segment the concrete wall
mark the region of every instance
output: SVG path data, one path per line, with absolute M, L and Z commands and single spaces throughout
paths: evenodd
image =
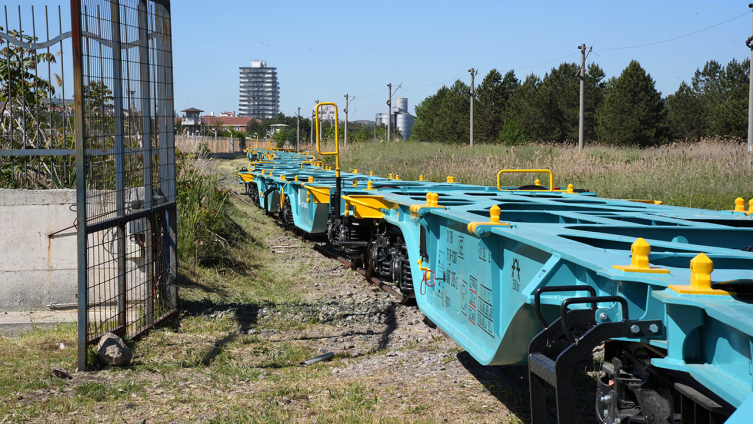
M 0 189 L 0 312 L 9 311 L 46 310 L 52 305 L 75 304 L 77 291 L 76 242 L 76 228 L 70 228 L 49 239 L 48 234 L 55 232 L 72 225 L 76 216 L 75 210 L 76 196 L 75 190 L 10 190 Z
M 77 261 L 76 228 L 66 228 L 73 225 L 75 218 L 76 190 L 10 190 L 0 189 L 0 312 L 49 310 L 58 307 L 75 307 L 77 303 Z M 90 283 L 89 304 L 111 307 L 117 296 L 117 271 L 115 258 L 114 229 L 89 234 L 88 243 L 90 247 L 88 254 L 89 277 Z M 136 244 L 130 234 L 126 234 L 126 273 L 127 303 L 142 301 L 147 296 L 145 254 L 144 249 Z M 114 208 L 114 192 L 90 192 L 87 196 L 98 201 L 90 205 L 91 215 Z M 132 199 L 143 198 L 143 188 L 127 189 L 125 195 L 127 205 Z M 51 238 L 47 235 L 65 229 Z

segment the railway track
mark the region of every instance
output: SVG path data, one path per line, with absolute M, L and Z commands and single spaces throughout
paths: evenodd
M 318 241 L 309 239 L 303 234 L 297 231 L 292 230 L 269 214 L 268 215 L 274 223 L 284 230 L 286 234 L 296 238 L 308 245 L 314 250 L 326 257 L 337 260 L 342 264 L 343 268 L 354 270 L 363 276 L 365 281 L 387 293 L 393 297 L 400 303 L 404 303 L 405 299 L 403 295 L 391 285 L 373 276 L 369 276 L 366 270 L 362 267 L 354 267 L 352 262 L 347 255 L 339 251 L 326 241 Z M 483 367 L 500 382 L 506 385 L 513 391 L 525 397 L 529 396 L 528 391 L 520 387 L 505 371 L 505 367 L 499 366 L 487 366 Z M 241 195 L 245 193 L 240 193 L 230 190 L 231 194 L 241 201 L 249 205 L 255 206 Z M 426 317 L 425 319 L 428 324 L 437 329 L 442 335 L 450 340 L 453 340 Z M 547 411 L 547 418 L 549 423 L 557 423 L 556 417 Z M 471 360 L 475 361 L 472 357 Z

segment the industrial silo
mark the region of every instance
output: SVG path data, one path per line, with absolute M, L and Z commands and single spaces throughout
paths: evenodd
M 398 113 L 409 113 L 408 110 L 408 100 L 409 99 L 400 97 L 401 98 L 395 98 L 394 108 L 398 109 L 397 110 L 393 110 Z
M 414 125 L 415 117 L 407 113 L 398 113 L 396 116 L 396 126 L 402 135 L 404 140 L 409 140 L 412 133 L 412 129 Z M 406 101 L 406 107 L 407 105 L 407 99 Z

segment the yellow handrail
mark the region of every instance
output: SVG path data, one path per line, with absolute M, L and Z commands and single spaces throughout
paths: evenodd
M 251 171 L 250 166 L 253 165 L 254 167 L 254 172 L 256 169 L 256 165 L 259 164 L 272 164 L 274 165 L 274 169 L 275 171 L 277 167 L 277 163 L 272 161 L 254 161 L 256 162 L 251 162 L 250 161 L 248 170 Z
M 303 170 L 303 165 L 306 164 L 310 164 L 315 167 L 317 166 L 321 167 L 319 168 L 323 168 L 323 161 L 319 160 L 313 160 L 313 159 L 309 161 L 305 161 L 301 162 L 301 170 Z
M 310 157 L 310 160 L 313 160 L 314 158 L 314 156 L 310 154 L 304 153 L 306 154 L 297 154 L 293 156 L 293 160 L 294 160 L 299 157 L 303 157 L 306 158 Z
M 333 102 L 322 102 L 317 104 L 315 111 L 316 111 L 316 144 L 317 152 L 321 155 L 336 155 L 336 177 L 340 177 L 339 145 L 338 124 L 338 112 L 337 105 Z M 335 152 L 322 152 L 320 148 L 320 141 L 319 118 L 319 107 L 329 105 L 334 107 L 335 114 L 334 118 L 335 126 Z
M 500 181 L 502 173 L 548 173 L 550 182 L 548 191 L 554 191 L 553 176 L 552 172 L 547 169 L 505 169 L 500 171 L 497 175 L 497 186 L 498 190 L 502 190 Z

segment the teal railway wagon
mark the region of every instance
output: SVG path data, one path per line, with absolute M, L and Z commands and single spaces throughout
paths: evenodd
M 450 176 L 446 182 L 407 181 L 339 171 L 339 158 L 333 171 L 298 158 L 270 158 L 279 168 L 247 170 L 248 175 L 267 196 L 262 205 L 278 202 L 273 209 L 288 224 L 310 233 L 326 233 L 330 242 L 367 268 L 367 272 L 395 285 L 407 299 L 414 299 L 420 310 L 482 365 L 529 364 L 532 422 L 546 422 L 545 385 L 555 386 L 559 423 L 573 422 L 571 371 L 575 362 L 604 344 L 605 355 L 595 401 L 597 421 L 604 423 L 633 422 L 712 422 L 749 423 L 753 404 L 753 217 L 739 200 L 732 211 L 716 211 L 668 206 L 654 201 L 606 199 L 572 187 L 556 187 L 548 170 L 504 170 L 498 175 L 496 188 L 458 184 Z M 528 186 L 507 188 L 500 184 L 507 172 L 528 172 L 549 177 Z M 557 343 L 561 352 L 552 358 L 544 353 Z

